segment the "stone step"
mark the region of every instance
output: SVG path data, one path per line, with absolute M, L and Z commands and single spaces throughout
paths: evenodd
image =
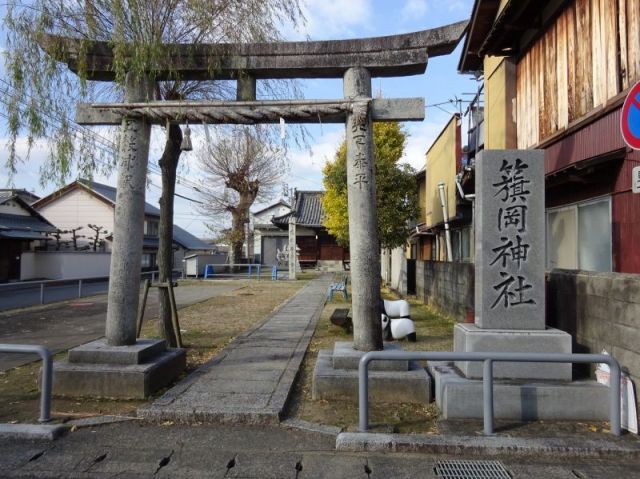
M 383 371 L 375 370 L 369 372 L 369 401 L 389 403 L 407 403 L 428 404 L 431 400 L 431 385 L 430 378 L 426 371 L 416 363 L 411 363 L 411 369 L 403 371 Z M 358 401 L 358 371 L 354 369 L 334 369 L 332 363 L 332 350 L 321 350 L 318 355 L 313 375 L 313 386 L 312 395 L 313 399 Z
M 143 364 L 158 354 L 163 353 L 167 348 L 166 340 L 154 339 L 139 339 L 134 345 L 124 346 L 108 346 L 105 337 L 79 346 L 69 350 L 68 359 L 69 363 L 117 364 L 130 365 Z

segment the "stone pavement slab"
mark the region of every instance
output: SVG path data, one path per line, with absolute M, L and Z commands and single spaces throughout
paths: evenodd
M 217 356 L 174 387 L 149 406 L 145 406 L 138 411 L 138 417 L 159 421 L 171 420 L 189 423 L 198 422 L 234 422 L 258 424 L 278 424 L 297 373 L 325 303 L 327 289 L 332 275 L 323 275 L 309 283 L 275 311 L 261 324 L 239 336 Z

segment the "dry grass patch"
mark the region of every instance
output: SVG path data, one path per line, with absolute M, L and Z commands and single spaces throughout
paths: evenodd
M 316 400 L 312 400 L 312 377 L 318 352 L 322 349 L 333 349 L 335 341 L 351 341 L 353 337 L 341 328 L 334 326 L 329 319 L 336 308 L 349 308 L 351 304 L 334 294 L 334 300 L 325 307 L 305 357 L 295 385 L 289 409 L 289 416 L 316 423 L 338 426 L 348 431 L 356 431 L 358 422 L 358 408 L 356 402 Z M 437 426 L 438 411 L 434 403 L 427 405 L 405 404 L 389 404 L 370 402 L 370 428 L 374 431 L 392 431 L 400 433 L 438 433 Z M 400 342 L 404 350 L 436 351 L 450 351 L 452 347 L 454 320 L 438 313 L 416 300 L 410 300 L 412 318 L 416 324 L 417 334 L 417 343 L 412 343 L 405 341 Z M 387 299 L 397 299 L 389 290 L 383 290 L 383 296 Z
M 285 281 L 238 281 L 239 288 L 206 301 L 178 310 L 184 345 L 187 349 L 187 374 L 213 357 L 238 335 L 260 323 L 276 308 L 290 297 L 309 281 L 303 280 L 293 282 Z M 40 365 L 39 361 L 4 372 L 0 372 L 0 422 L 36 422 L 39 414 L 39 394 L 37 380 Z M 133 415 L 137 408 L 165 393 L 163 389 L 147 400 L 120 400 L 105 398 L 72 398 L 54 397 L 52 401 L 52 415 L 57 422 L 78 418 L 101 415 Z M 157 337 L 157 319 L 145 321 L 142 337 Z M 67 353 L 59 353 L 54 360 L 64 359 Z

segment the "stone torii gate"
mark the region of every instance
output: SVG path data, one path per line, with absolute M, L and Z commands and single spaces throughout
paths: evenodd
M 121 125 L 121 138 L 118 156 L 118 182 L 106 330 L 107 344 L 112 347 L 135 345 L 140 263 L 142 249 L 144 196 L 151 125 L 169 122 L 254 124 L 279 122 L 281 118 L 290 123 L 346 123 L 349 227 L 350 238 L 354 348 L 364 351 L 383 349 L 379 308 L 380 270 L 372 139 L 372 121 L 422 121 L 425 114 L 423 98 L 395 99 L 373 99 L 371 89 L 371 78 L 416 75 L 426 72 L 427 58 L 451 53 L 465 31 L 466 21 L 438 28 L 401 35 L 352 40 L 239 44 L 165 45 L 166 52 L 150 69 L 155 80 L 237 80 L 237 101 L 211 101 L 151 102 L 152 83 L 127 77 L 124 103 L 82 104 L 77 105 L 76 122 L 85 125 Z M 50 35 L 41 38 L 42 48 L 76 73 L 82 67 L 89 80 L 115 81 L 113 50 L 107 42 L 82 43 L 75 39 Z M 256 79 L 343 78 L 344 97 L 336 100 L 320 100 L 256 101 Z

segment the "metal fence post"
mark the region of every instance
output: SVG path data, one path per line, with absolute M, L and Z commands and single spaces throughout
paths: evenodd
M 358 375 L 359 373 L 359 428 L 360 432 L 367 432 L 368 428 L 368 365 L 371 357 L 371 353 L 367 353 L 360 359 Z
M 42 390 L 39 422 L 47 422 L 51 421 L 50 412 L 52 385 L 52 372 L 53 367 L 52 360 L 52 355 L 50 351 L 43 347 L 40 352 L 43 360 L 42 381 Z
M 81 298 L 82 296 L 82 279 L 79 279 L 78 286 L 78 298 Z
M 490 358 L 483 361 L 483 405 L 484 427 L 484 435 L 492 435 L 494 432 L 494 411 L 493 388 L 493 362 Z
M 38 422 L 48 422 L 51 420 L 50 413 L 52 385 L 53 361 L 51 352 L 45 347 L 36 345 L 10 344 L 0 344 L 0 352 L 11 353 L 34 353 L 39 355 L 43 362 L 41 384 L 40 414 Z
M 610 423 L 611 431 L 614 435 L 619 436 L 621 435 L 621 406 L 620 402 L 621 386 L 621 373 L 619 363 L 611 357 L 608 363 L 610 370 L 610 388 L 611 392 L 610 407 Z
M 40 283 L 40 303 L 41 305 L 44 304 L 44 283 Z

